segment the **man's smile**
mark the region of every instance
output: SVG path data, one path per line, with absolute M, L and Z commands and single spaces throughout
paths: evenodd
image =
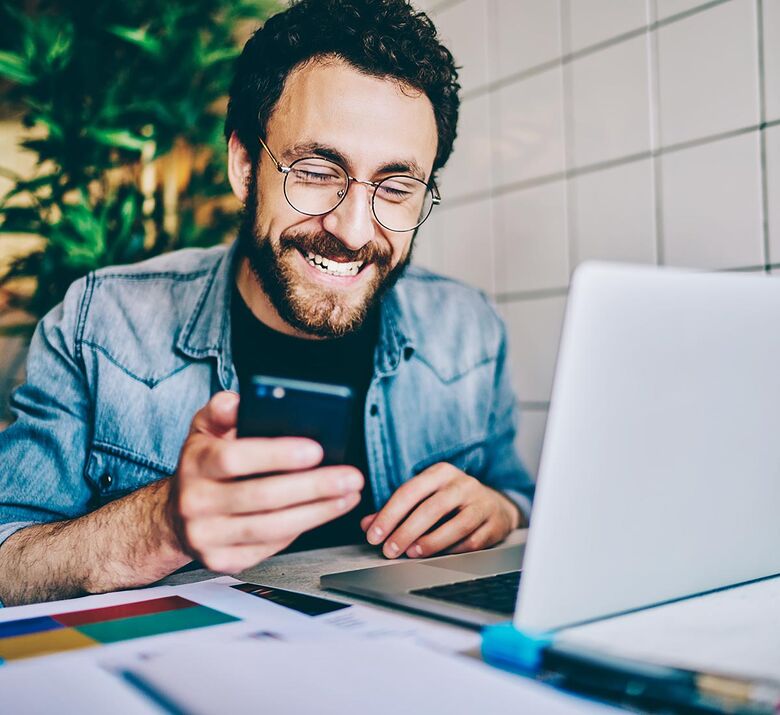
M 351 262 L 339 261 L 322 256 L 309 251 L 305 253 L 301 249 L 297 249 L 293 252 L 302 259 L 301 262 L 305 264 L 306 273 L 318 282 L 342 287 L 351 286 L 361 283 L 372 273 L 373 262 L 357 261 Z

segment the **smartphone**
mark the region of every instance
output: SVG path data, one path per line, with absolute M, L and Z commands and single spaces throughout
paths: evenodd
M 248 385 L 243 386 L 239 407 L 237 432 L 239 437 L 306 437 L 318 442 L 324 450 L 323 465 L 344 464 L 353 414 L 354 398 L 353 390 L 346 386 L 257 375 L 251 378 Z

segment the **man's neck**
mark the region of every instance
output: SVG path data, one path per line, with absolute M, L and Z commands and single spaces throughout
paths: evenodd
M 292 326 L 283 319 L 271 302 L 246 258 L 242 256 L 236 274 L 236 283 L 240 294 L 249 309 L 257 319 L 271 329 L 283 334 L 299 338 L 311 340 L 322 340 L 320 336 L 311 335 Z

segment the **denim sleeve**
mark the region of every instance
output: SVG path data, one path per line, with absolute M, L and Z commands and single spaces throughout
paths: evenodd
M 73 518 L 86 512 L 91 494 L 84 476 L 86 455 L 89 438 L 91 406 L 83 366 L 77 350 L 76 336 L 85 297 L 86 279 L 81 279 L 70 288 L 63 302 L 49 313 L 37 326 L 28 353 L 26 382 L 13 393 L 10 403 L 15 421 L 0 435 L 0 544 L 19 529 L 33 524 Z
M 493 402 L 485 467 L 483 480 L 490 486 L 504 493 L 517 505 L 529 520 L 535 485 L 520 459 L 515 446 L 519 413 L 516 398 L 511 383 L 507 358 L 507 342 L 506 329 L 502 320 L 498 317 L 501 334 L 494 381 Z

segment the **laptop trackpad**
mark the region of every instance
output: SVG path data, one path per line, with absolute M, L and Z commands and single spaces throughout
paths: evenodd
M 429 559 L 423 563 L 427 566 L 467 573 L 477 576 L 485 576 L 512 571 L 516 571 L 521 568 L 522 558 L 524 551 L 524 545 L 514 545 L 464 554 Z

